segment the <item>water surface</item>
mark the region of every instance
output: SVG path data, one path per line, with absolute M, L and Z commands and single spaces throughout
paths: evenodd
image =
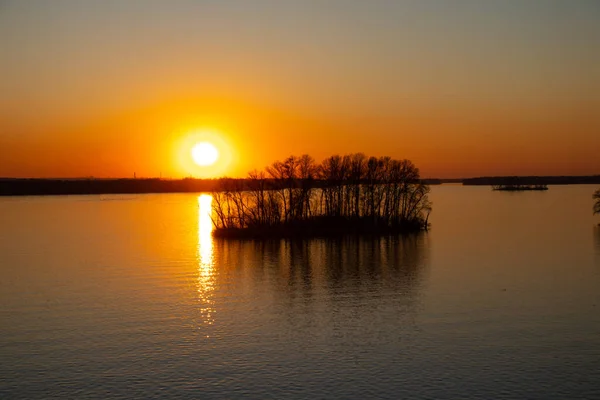
M 487 187 L 433 186 L 432 230 L 422 235 L 403 237 L 257 241 L 212 240 L 208 197 L 188 194 L 0 198 L 0 398 L 141 398 L 158 397 L 203 398 L 473 398 L 587 399 L 600 398 L 600 230 L 591 212 L 593 186 L 551 186 L 547 192 L 493 192 Z

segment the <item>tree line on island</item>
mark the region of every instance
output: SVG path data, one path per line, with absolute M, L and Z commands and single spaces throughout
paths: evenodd
M 319 164 L 309 155 L 291 156 L 282 161 L 276 161 L 263 171 L 251 171 L 246 180 L 222 179 L 213 194 L 213 221 L 215 226 L 214 235 L 223 237 L 308 236 L 356 233 L 380 234 L 402 232 L 414 232 L 427 229 L 431 204 L 428 198 L 429 186 L 421 181 L 418 168 L 409 160 L 396 160 L 389 157 L 368 157 L 361 153 L 340 156 L 336 155 L 327 158 Z

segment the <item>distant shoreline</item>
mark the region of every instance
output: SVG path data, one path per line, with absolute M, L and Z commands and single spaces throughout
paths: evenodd
M 512 186 L 521 185 L 529 186 L 560 185 L 585 184 L 600 184 L 600 175 L 586 175 L 584 176 L 510 176 L 488 177 L 467 178 L 462 180 L 462 185 Z
M 192 193 L 218 191 L 223 180 L 229 178 L 209 179 L 201 179 L 189 178 L 172 180 L 155 178 L 97 179 L 93 178 L 81 179 L 52 179 L 30 178 L 0 178 L 0 196 L 29 196 L 52 195 L 88 195 L 111 194 L 138 194 L 161 193 Z M 458 179 L 423 179 L 422 182 L 431 185 L 436 185 L 448 183 L 455 183 L 467 186 L 476 185 L 488 186 L 513 184 L 528 185 L 559 185 L 582 184 L 600 184 L 600 174 L 590 176 L 551 176 L 501 177 L 485 177 Z M 232 179 L 244 183 L 246 179 Z

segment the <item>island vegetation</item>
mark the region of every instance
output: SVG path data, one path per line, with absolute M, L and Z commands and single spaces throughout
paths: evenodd
M 522 184 L 502 184 L 498 185 L 492 185 L 492 190 L 503 191 L 543 191 L 548 190 L 547 185 L 543 184 L 530 185 Z
M 277 161 L 262 171 L 251 171 L 246 180 L 220 180 L 221 187 L 213 192 L 213 219 L 215 236 L 237 238 L 340 235 L 352 233 L 369 234 L 382 234 L 419 231 L 427 229 L 431 204 L 428 198 L 429 186 L 420 180 L 418 168 L 409 160 L 396 160 L 389 157 L 368 157 L 361 153 L 340 156 L 334 155 L 317 164 L 310 155 L 291 156 L 283 161 Z

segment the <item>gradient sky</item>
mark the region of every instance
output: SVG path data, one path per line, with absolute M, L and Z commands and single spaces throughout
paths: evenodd
M 600 174 L 600 0 L 543 0 L 365 1 L 361 0 L 117 1 L 12 1 L 0 0 L 0 176 L 22 177 L 147 176 L 179 177 L 197 173 L 180 160 L 188 156 L 190 134 L 203 127 L 217 132 L 229 148 L 231 163 L 221 173 L 236 177 L 291 154 L 309 153 L 319 160 L 332 154 L 355 152 L 412 159 L 425 177 L 464 177 L 488 175 Z

